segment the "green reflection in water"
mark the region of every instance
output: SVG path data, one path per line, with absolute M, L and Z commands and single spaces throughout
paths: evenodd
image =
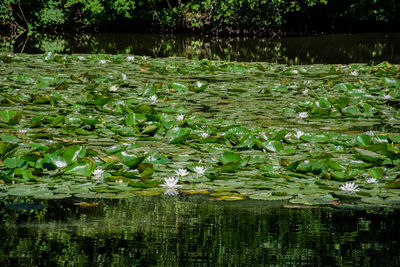
M 282 203 L 257 201 L 225 202 L 213 202 L 201 196 L 182 197 L 178 198 L 163 196 L 154 198 L 134 198 L 115 201 L 101 201 L 97 206 L 87 207 L 74 205 L 78 200 L 46 201 L 11 199 L 2 201 L 0 216 L 2 220 L 0 227 L 0 261 L 5 265 L 84 265 L 107 266 L 113 265 L 158 266 L 196 265 L 205 266 L 274 266 L 278 265 L 357 266 L 391 266 L 400 260 L 397 252 L 399 248 L 398 215 L 397 210 L 357 210 L 315 209 L 281 208 Z
M 2 43 L 0 49 L 4 51 L 12 50 L 16 53 L 41 53 L 45 52 L 70 53 L 135 54 L 156 57 L 176 56 L 194 59 L 203 58 L 236 61 L 260 61 L 295 64 L 304 64 L 321 63 L 325 64 L 366 63 L 376 64 L 385 61 L 400 63 L 400 33 L 339 34 L 322 36 L 290 37 L 275 39 L 243 37 L 214 37 L 195 35 L 136 34 L 122 33 L 103 33 L 101 34 L 92 34 L 55 36 L 46 34 L 37 34 L 33 36 L 22 36 L 12 42 L 10 38 L 2 37 Z

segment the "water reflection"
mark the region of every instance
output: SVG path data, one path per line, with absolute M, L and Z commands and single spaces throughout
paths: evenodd
M 238 37 L 223 38 L 192 35 L 134 34 L 120 33 L 113 34 L 104 33 L 105 34 L 55 36 L 43 34 L 32 36 L 22 36 L 13 43 L 3 35 L 2 40 L 2 50 L 14 50 L 14 52 L 35 53 L 42 53 L 48 51 L 63 53 L 88 53 L 133 54 L 159 57 L 174 56 L 192 58 L 204 58 L 237 61 L 260 61 L 296 64 L 327 63 L 339 64 L 350 63 L 370 63 L 374 64 L 384 61 L 395 63 L 400 63 L 400 33 L 373 33 L 348 35 L 342 34 L 313 37 L 292 37 L 277 39 Z
M 258 201 L 222 202 L 211 201 L 203 197 L 177 197 L 163 196 L 158 198 L 133 198 L 128 200 L 104 201 L 95 206 L 86 207 L 73 205 L 74 200 L 58 201 L 39 201 L 31 200 L 21 205 L 21 200 L 3 201 L 0 216 L 2 220 L 0 228 L 0 261 L 5 265 L 60 265 L 89 264 L 97 266 L 123 265 L 158 266 L 196 265 L 203 266 L 269 266 L 283 265 L 287 266 L 300 265 L 335 266 L 396 266 L 400 259 L 398 255 L 399 243 L 399 233 L 398 210 L 377 210 L 373 211 L 359 210 L 305 209 L 281 208 L 281 203 L 275 203 Z M 38 205 L 43 205 L 42 209 L 37 209 Z

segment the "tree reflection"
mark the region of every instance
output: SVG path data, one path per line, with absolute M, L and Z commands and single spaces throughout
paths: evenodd
M 258 201 L 222 202 L 211 201 L 203 197 L 180 197 L 162 196 L 151 198 L 137 198 L 102 201 L 98 206 L 86 207 L 73 205 L 76 200 L 46 201 L 16 199 L 12 200 L 3 200 L 0 215 L 2 222 L 0 227 L 1 247 L 0 261 L 6 265 L 45 265 L 54 264 L 59 265 L 84 264 L 103 265 L 141 265 L 148 266 L 203 265 L 254 266 L 277 265 L 328 265 L 343 266 L 374 265 L 378 263 L 389 267 L 391 262 L 398 260 L 398 212 L 393 210 L 359 211 L 352 210 L 338 211 L 327 209 L 283 209 L 277 203 Z
M 311 64 L 315 63 L 330 64 L 361 63 L 369 63 L 374 64 L 384 61 L 395 63 L 400 62 L 400 54 L 395 52 L 400 50 L 400 34 L 393 33 L 389 34 L 380 33 L 348 35 L 342 34 L 313 37 L 290 37 L 279 39 L 275 39 L 244 37 L 227 37 L 223 38 L 195 35 L 132 34 L 116 33 L 91 34 L 58 36 L 43 34 L 36 34 L 32 36 L 22 36 L 15 40 L 3 37 L 1 47 L 3 51 L 7 50 L 16 52 L 35 53 L 51 52 L 64 53 L 95 53 L 144 55 L 154 57 L 183 57 L 196 59 L 205 58 L 217 60 L 240 61 L 259 61 L 275 63 L 300 64 Z

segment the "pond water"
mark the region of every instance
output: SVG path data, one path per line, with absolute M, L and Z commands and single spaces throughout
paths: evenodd
M 399 220 L 399 211 L 378 209 L 372 211 L 349 208 L 342 209 L 324 208 L 299 208 L 295 206 L 281 207 L 282 203 L 258 201 L 224 202 L 209 201 L 206 196 L 176 197 L 163 196 L 150 198 L 132 198 L 128 200 L 101 201 L 97 206 L 78 206 L 79 199 L 71 199 L 59 201 L 39 201 L 16 199 L 2 200 L 0 214 L 0 261 L 3 266 L 47 266 L 51 265 L 136 266 L 301 266 L 398 266 L 400 262 L 399 252 L 400 247 Z
M 278 39 L 240 37 L 211 37 L 196 35 L 131 34 L 123 33 L 103 33 L 101 34 L 92 34 L 55 36 L 51 35 L 21 36 L 15 42 L 12 49 L 17 53 L 43 53 L 48 51 L 62 53 L 81 53 L 132 54 L 156 57 L 176 56 L 190 58 L 203 58 L 236 61 L 260 61 L 297 64 L 310 64 L 314 63 L 335 64 L 358 63 L 379 63 L 385 60 L 394 63 L 400 63 L 400 33 L 380 33 L 346 34 L 300 37 L 289 37 Z M 12 43 L 3 35 L 3 45 Z

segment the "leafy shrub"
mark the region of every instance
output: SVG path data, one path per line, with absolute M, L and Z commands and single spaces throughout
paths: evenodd
M 25 30 L 55 29 L 60 28 L 79 29 L 83 27 L 88 27 L 92 28 L 111 25 L 144 25 L 148 28 L 159 29 L 201 31 L 217 33 L 223 32 L 230 33 L 251 33 L 264 32 L 275 33 L 280 31 L 286 23 L 287 18 L 295 14 L 299 16 L 310 14 L 309 10 L 316 6 L 322 7 L 323 11 L 332 18 L 351 18 L 355 20 L 364 20 L 390 22 L 399 20 L 400 6 L 399 1 L 391 0 L 340 0 L 336 1 L 320 0 L 165 0 L 39 0 L 35 1 L 27 0 L 2 0 L 0 4 L 0 21 L 2 25 L 7 25 L 15 32 Z

